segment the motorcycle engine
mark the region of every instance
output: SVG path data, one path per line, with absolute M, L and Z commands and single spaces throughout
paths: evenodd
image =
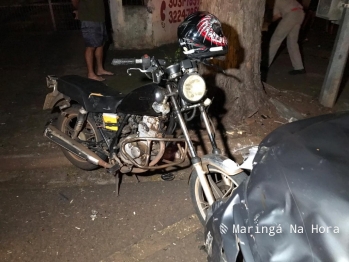
M 160 123 L 159 124 L 159 119 L 156 117 L 144 116 L 142 122 L 139 123 L 138 126 L 139 137 L 156 137 L 156 136 L 158 132 Z
M 164 144 L 164 142 L 153 142 L 145 140 L 138 140 L 136 141 L 130 141 L 130 143 L 126 143 L 124 148 L 128 156 L 141 165 L 145 165 L 146 163 L 148 148 L 151 147 L 149 160 L 160 159 L 162 155 L 161 150 L 159 152 L 160 144 Z M 144 116 L 138 123 L 137 134 L 133 134 L 128 136 L 125 140 L 132 140 L 135 138 L 145 138 L 158 137 L 160 122 L 157 117 Z M 131 164 L 130 160 L 124 157 L 121 157 L 124 161 Z

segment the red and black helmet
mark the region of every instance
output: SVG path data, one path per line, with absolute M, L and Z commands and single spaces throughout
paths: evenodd
M 195 12 L 187 17 L 178 27 L 178 37 L 179 43 L 182 48 L 183 52 L 188 58 L 196 59 L 211 58 L 209 57 L 221 56 L 226 54 L 228 50 L 228 43 L 227 39 L 224 35 L 222 29 L 221 24 L 217 17 L 207 12 Z

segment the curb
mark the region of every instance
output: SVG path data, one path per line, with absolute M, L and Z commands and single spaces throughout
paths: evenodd
M 8 155 L 1 155 L 0 160 L 1 164 L 0 169 L 2 171 L 25 170 L 32 169 L 48 168 L 71 165 L 71 163 L 65 158 L 63 154 L 59 151 L 60 152 L 42 155 L 37 153 L 35 154 Z
M 34 153 L 20 154 L 4 155 L 0 155 L 0 171 L 6 171 L 40 169 L 46 169 L 60 167 L 72 166 L 72 164 L 68 161 L 60 150 L 57 150 L 51 153 Z M 246 148 L 252 146 L 258 145 L 261 140 L 261 138 L 257 136 L 252 136 L 248 137 L 242 137 L 236 138 L 230 137 L 226 137 L 223 139 L 216 139 L 217 144 L 220 149 L 223 149 L 224 154 L 240 154 L 242 153 L 236 153 Z M 203 137 L 204 145 L 199 145 L 197 149 L 198 155 L 203 155 L 209 153 L 210 149 L 210 145 L 208 137 Z M 226 151 L 230 151 L 229 153 Z

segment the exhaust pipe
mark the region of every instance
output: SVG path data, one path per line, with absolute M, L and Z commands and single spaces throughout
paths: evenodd
M 113 165 L 110 164 L 101 159 L 99 156 L 67 135 L 62 132 L 51 124 L 49 124 L 46 128 L 43 135 L 58 145 L 79 157 L 95 165 L 97 165 L 101 166 L 105 168 L 111 168 Z

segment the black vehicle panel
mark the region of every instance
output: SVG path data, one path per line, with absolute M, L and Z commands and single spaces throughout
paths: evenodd
M 349 259 L 349 225 L 348 221 L 349 211 L 349 195 L 348 191 L 349 179 L 349 112 L 344 112 L 333 114 L 325 115 L 294 122 L 280 127 L 267 136 L 261 143 L 254 159 L 255 164 L 249 178 L 243 182 L 226 202 L 212 207 L 213 211 L 206 225 L 206 237 L 210 231 L 210 261 L 220 261 L 222 248 L 232 250 L 236 250 L 238 238 L 245 261 L 339 261 Z M 227 261 L 235 261 L 237 252 L 231 255 L 226 251 Z M 229 234 L 222 234 L 220 228 L 223 223 L 228 229 Z

